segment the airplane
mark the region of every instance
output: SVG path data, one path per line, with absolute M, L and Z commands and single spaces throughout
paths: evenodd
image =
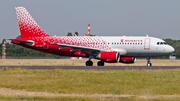
M 25 7 L 15 7 L 16 12 L 20 31 L 20 36 L 14 39 L 10 39 L 11 43 L 22 46 L 28 48 L 43 52 L 62 56 L 79 57 L 85 57 L 89 59 L 85 62 L 86 66 L 93 66 L 92 58 L 93 59 L 98 59 L 97 66 L 104 66 L 105 62 L 108 63 L 124 63 L 128 64 L 131 63 L 135 63 L 137 57 L 147 57 L 147 66 L 152 66 L 152 63 L 150 61 L 150 57 L 167 55 L 172 53 L 173 51 L 174 53 L 174 48 L 166 43 L 165 41 L 159 38 L 146 36 L 55 36 L 51 36 L 43 31 L 40 26 L 36 23 L 34 19 L 26 9 Z

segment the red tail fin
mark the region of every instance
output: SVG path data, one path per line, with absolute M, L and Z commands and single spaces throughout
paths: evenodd
M 35 21 L 31 15 L 29 13 L 24 7 L 16 7 L 15 10 L 16 8 L 16 12 L 19 26 L 21 35 L 21 37 L 36 37 L 49 36 L 49 35 L 45 33 Z

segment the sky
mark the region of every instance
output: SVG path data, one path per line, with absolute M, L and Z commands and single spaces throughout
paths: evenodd
M 17 22 L 17 18 L 15 12 L 15 7 L 20 6 L 24 6 L 33 17 L 42 29 L 47 33 L 51 35 L 64 36 L 69 32 L 73 33 L 77 31 L 82 36 L 87 33 L 87 23 L 91 24 L 91 34 L 99 36 L 143 36 L 147 35 L 164 39 L 169 38 L 177 40 L 180 40 L 180 0 L 0 0 L 0 40 L 4 39 L 9 39 L 14 38 L 20 35 L 19 28 Z

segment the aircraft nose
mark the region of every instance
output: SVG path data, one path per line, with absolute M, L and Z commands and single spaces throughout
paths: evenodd
M 168 51 L 170 53 L 172 53 L 176 50 L 171 46 L 169 46 Z

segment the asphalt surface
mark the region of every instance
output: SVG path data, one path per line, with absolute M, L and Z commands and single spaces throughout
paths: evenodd
M 180 69 L 180 66 L 153 66 L 149 67 L 145 66 L 0 66 L 0 69 L 16 68 L 20 68 L 33 69 L 49 70 L 55 69 L 59 69 L 72 70 L 70 69 L 75 70 L 134 70 L 138 69 L 136 70 L 140 69 L 138 70 L 145 69 L 153 70 L 164 69 Z

